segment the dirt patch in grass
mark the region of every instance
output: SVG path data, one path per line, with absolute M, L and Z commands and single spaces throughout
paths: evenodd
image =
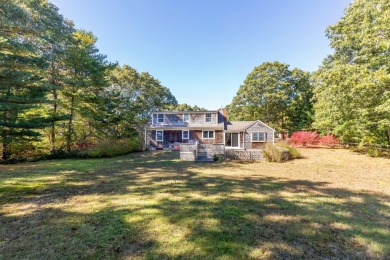
M 225 162 L 221 163 L 199 163 L 179 161 L 176 152 L 148 152 L 107 159 L 50 161 L 15 165 L 0 165 L 0 259 L 37 258 L 126 258 L 131 259 L 160 258 L 223 258 L 227 259 L 250 258 L 385 258 L 390 256 L 390 159 L 372 158 L 346 150 L 316 149 L 300 149 L 305 158 L 280 164 L 264 162 L 254 163 Z

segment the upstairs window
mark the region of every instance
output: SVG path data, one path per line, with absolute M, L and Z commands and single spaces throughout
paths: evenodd
M 262 132 L 252 132 L 252 142 L 265 142 L 266 133 Z
M 189 122 L 190 121 L 189 116 L 189 114 L 183 114 L 183 122 Z
M 157 117 L 157 122 L 159 123 L 163 123 L 164 121 L 164 114 L 158 114 Z
M 205 122 L 207 123 L 211 123 L 212 121 L 212 114 L 210 113 L 206 113 L 205 116 Z

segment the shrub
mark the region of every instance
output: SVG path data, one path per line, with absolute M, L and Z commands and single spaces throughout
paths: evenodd
M 299 150 L 296 148 L 292 146 L 291 146 L 284 142 L 280 142 L 279 144 L 278 142 L 278 146 L 279 146 L 284 149 L 289 151 L 291 159 L 297 159 L 302 158 L 302 156 Z
M 335 145 L 340 143 L 340 140 L 333 135 L 332 134 L 328 134 L 324 136 L 320 137 L 316 131 L 314 132 L 304 131 L 301 131 L 293 133 L 288 141 L 291 144 L 303 146 L 312 145 L 316 145 L 318 144 L 327 146 L 332 147 L 336 146 Z
M 372 157 L 378 157 L 382 156 L 382 152 L 379 148 L 372 146 L 371 146 L 367 148 L 367 154 Z
M 220 161 L 221 162 L 225 160 L 225 158 L 224 154 L 216 154 L 213 156 L 213 160 L 216 161 Z
M 340 144 L 340 140 L 333 135 L 331 134 L 327 134 L 327 135 L 320 137 L 319 142 L 320 144 L 325 145 L 332 147 L 333 147 L 338 144 Z
M 270 143 L 267 143 L 263 151 L 263 154 L 266 160 L 270 162 L 280 162 L 278 163 L 284 162 L 289 160 L 290 156 L 290 154 L 288 150 L 283 150 L 276 146 Z
M 289 140 L 289 143 L 297 145 L 302 145 L 302 146 L 318 144 L 319 140 L 319 136 L 317 132 L 301 131 L 297 131 L 299 132 L 294 132 L 291 136 Z
M 109 140 L 103 140 L 95 145 L 95 146 L 91 148 L 81 152 L 81 154 L 87 157 L 95 158 L 104 157 L 110 157 L 127 154 L 131 152 L 142 151 L 143 149 L 143 145 L 142 141 L 138 138 L 133 138 L 129 139 L 123 139 L 115 140 L 117 139 Z

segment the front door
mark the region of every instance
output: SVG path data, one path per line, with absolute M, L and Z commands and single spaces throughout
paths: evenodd
M 240 141 L 240 137 L 239 133 L 226 133 L 225 136 L 225 146 L 230 147 L 239 148 Z

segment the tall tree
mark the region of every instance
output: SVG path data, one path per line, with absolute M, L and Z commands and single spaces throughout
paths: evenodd
M 74 127 L 76 116 L 91 118 L 97 118 L 97 113 L 98 103 L 101 102 L 100 95 L 103 89 L 107 84 L 105 77 L 104 77 L 107 66 L 106 57 L 99 52 L 95 45 L 97 38 L 91 32 L 87 32 L 82 30 L 79 30 L 73 33 L 73 41 L 66 52 L 65 67 L 66 65 L 66 82 L 62 92 L 65 100 L 63 104 L 68 111 L 68 119 L 66 139 L 66 147 L 69 152 L 76 137 L 76 132 Z
M 314 73 L 313 78 L 315 89 L 315 121 L 313 126 L 322 131 L 335 133 L 344 141 L 383 143 L 390 142 L 390 25 L 390 2 L 385 0 L 355 0 L 346 10 L 344 15 L 335 25 L 328 27 L 326 32 L 335 53 L 326 58 L 319 70 Z
M 166 109 L 177 104 L 176 98 L 172 94 L 169 89 L 161 85 L 159 81 L 147 73 L 139 73 L 127 64 L 122 67 L 118 66 L 110 72 L 109 78 L 110 86 L 105 90 L 103 106 L 105 113 L 104 127 L 99 128 L 118 137 L 125 137 L 140 133 L 143 127 L 149 119 L 150 112 L 155 110 Z
M 298 69 L 288 70 L 289 65 L 276 62 L 267 62 L 255 68 L 246 78 L 243 85 L 240 87 L 229 108 L 229 120 L 255 120 L 259 119 L 272 126 L 279 131 L 293 131 L 304 128 L 310 127 L 312 110 L 311 100 L 312 96 L 312 89 L 309 80 L 309 74 Z
M 206 111 L 206 109 L 202 107 L 198 107 L 197 105 L 193 106 L 190 105 L 185 103 L 180 103 L 182 104 L 173 105 L 169 106 L 169 110 L 186 111 Z
M 2 147 L 2 159 L 9 159 L 11 152 L 12 144 L 25 142 L 36 138 L 40 132 L 36 130 L 46 126 L 48 119 L 38 113 L 34 109 L 46 102 L 46 96 L 48 88 L 41 76 L 41 72 L 46 68 L 42 53 L 42 46 L 48 41 L 43 32 L 51 29 L 47 25 L 51 23 L 53 17 L 45 14 L 43 10 L 49 11 L 52 6 L 47 4 L 45 0 L 25 1 L 10 0 L 8 1 L 0 1 L 0 132 Z

